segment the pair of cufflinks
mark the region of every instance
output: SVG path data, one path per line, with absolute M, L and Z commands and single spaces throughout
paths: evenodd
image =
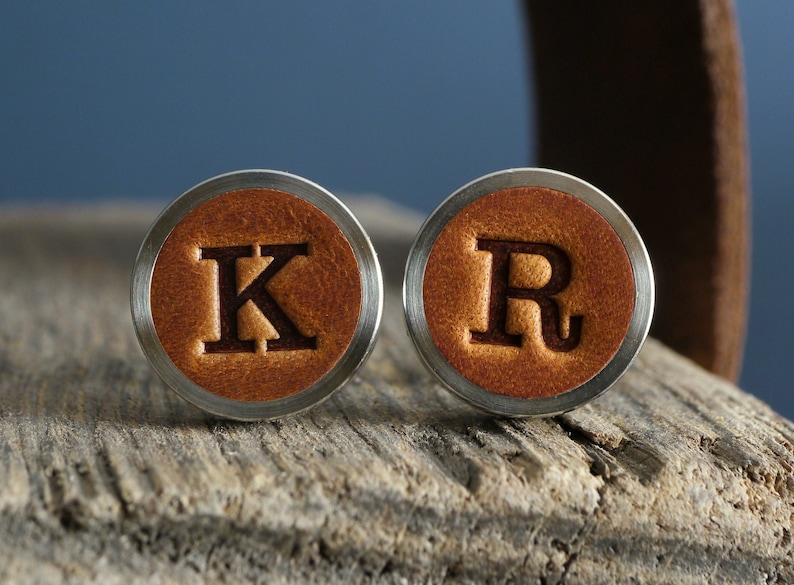
M 369 237 L 351 211 L 327 190 L 301 177 L 277 171 L 249 170 L 214 177 L 188 190 L 160 213 L 143 241 L 133 272 L 131 302 L 135 330 L 146 357 L 163 380 L 183 398 L 214 414 L 241 420 L 273 419 L 297 413 L 329 397 L 358 371 L 374 347 L 384 303 L 381 268 Z M 403 302 L 408 332 L 421 359 L 443 384 L 465 400 L 491 413 L 509 416 L 550 415 L 570 410 L 605 392 L 629 368 L 647 336 L 654 308 L 654 279 L 647 251 L 631 221 L 609 197 L 588 183 L 565 173 L 543 169 L 510 169 L 481 177 L 456 191 L 433 212 L 416 235 L 405 270 Z

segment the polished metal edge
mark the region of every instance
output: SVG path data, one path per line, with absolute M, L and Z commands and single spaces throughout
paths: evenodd
M 441 383 L 462 399 L 490 413 L 515 417 L 528 416 L 550 416 L 571 410 L 592 400 L 612 387 L 633 363 L 648 336 L 655 304 L 655 289 L 653 271 L 647 250 L 634 225 L 618 205 L 604 193 L 589 183 L 563 172 L 538 168 L 517 168 L 500 171 L 480 177 L 455 191 L 430 215 L 420 229 L 409 252 L 403 286 L 403 303 L 408 333 L 423 362 Z M 635 283 L 635 306 L 625 338 L 611 361 L 587 382 L 562 394 L 541 398 L 513 398 L 489 392 L 464 377 L 448 363 L 432 339 L 424 312 L 423 281 L 429 255 L 436 240 L 448 222 L 470 203 L 493 192 L 509 188 L 527 186 L 545 187 L 566 193 L 587 203 L 605 218 L 621 239 L 630 260 Z
M 339 199 L 322 187 L 301 177 L 280 171 L 254 169 L 232 172 L 211 178 L 193 187 L 174 200 L 155 220 L 144 239 L 134 265 L 131 286 L 131 307 L 133 323 L 141 348 L 152 366 L 169 387 L 186 400 L 213 414 L 239 420 L 268 420 L 298 413 L 325 400 L 354 376 L 369 356 L 375 344 L 383 309 L 383 278 L 375 250 L 367 234 L 355 216 Z M 228 192 L 252 188 L 266 188 L 288 193 L 311 203 L 329 216 L 339 227 L 350 243 L 360 269 L 362 286 L 362 306 L 358 324 L 349 347 L 336 364 L 319 380 L 309 387 L 293 395 L 272 401 L 254 402 L 237 401 L 217 396 L 193 382 L 178 369 L 168 357 L 156 333 L 151 312 L 150 297 L 151 280 L 155 263 L 163 245 L 173 229 L 194 209 L 208 200 Z

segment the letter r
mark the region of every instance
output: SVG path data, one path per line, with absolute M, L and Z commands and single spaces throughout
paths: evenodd
M 569 320 L 569 333 L 566 338 L 562 338 L 559 307 L 551 297 L 564 289 L 571 280 L 571 265 L 568 256 L 559 248 L 551 244 L 495 240 L 491 239 L 477 239 L 477 249 L 489 252 L 492 257 L 488 322 L 487 330 L 483 332 L 471 331 L 471 343 L 490 344 L 521 347 L 521 336 L 506 333 L 508 299 L 527 299 L 536 302 L 540 309 L 542 337 L 546 346 L 554 351 L 567 352 L 575 348 L 580 340 L 583 316 L 572 316 Z M 511 253 L 542 255 L 551 265 L 552 270 L 549 282 L 539 289 L 509 287 Z

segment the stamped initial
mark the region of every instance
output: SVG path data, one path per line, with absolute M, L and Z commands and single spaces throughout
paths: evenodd
M 478 239 L 476 249 L 490 253 L 492 257 L 488 322 L 486 331 L 471 331 L 471 343 L 477 343 L 521 347 L 522 336 L 511 334 L 506 332 L 508 299 L 525 299 L 534 301 L 540 307 L 541 329 L 543 341 L 549 349 L 559 352 L 567 352 L 573 350 L 580 342 L 583 316 L 571 316 L 568 321 L 568 336 L 564 337 L 559 307 L 552 297 L 566 288 L 571 279 L 571 263 L 565 252 L 554 245 L 542 243 L 507 241 L 488 239 Z M 539 288 L 523 288 L 510 286 L 510 254 L 522 254 L 539 255 L 546 259 L 551 267 L 551 273 L 547 283 Z
M 220 339 L 216 341 L 204 341 L 204 353 L 252 353 L 256 351 L 256 342 L 252 340 L 243 340 L 239 338 L 238 325 L 238 312 L 249 300 L 256 306 L 277 332 L 280 337 L 267 340 L 267 351 L 282 351 L 316 349 L 316 337 L 305 337 L 267 290 L 267 283 L 294 257 L 308 255 L 308 244 L 294 244 L 260 245 L 259 250 L 262 257 L 272 257 L 272 261 L 249 285 L 239 292 L 237 290 L 237 259 L 252 257 L 254 250 L 252 246 L 210 247 L 200 249 L 200 259 L 205 260 L 214 260 L 217 264 L 218 289 L 220 324 Z

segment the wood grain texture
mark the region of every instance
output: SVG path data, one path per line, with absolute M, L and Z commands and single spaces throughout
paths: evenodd
M 128 284 L 133 257 L 154 212 L 4 213 L 0 221 L 0 369 L 0 581 L 8 583 L 581 583 L 792 583 L 794 425 L 738 389 L 650 339 L 634 367 L 614 389 L 584 409 L 548 420 L 503 420 L 475 412 L 437 387 L 414 355 L 405 334 L 396 287 L 416 220 L 370 200 L 356 207 L 379 247 L 390 287 L 382 334 L 373 356 L 357 378 L 326 403 L 301 416 L 270 423 L 248 424 L 219 421 L 193 408 L 164 387 L 138 350 L 129 317 Z

